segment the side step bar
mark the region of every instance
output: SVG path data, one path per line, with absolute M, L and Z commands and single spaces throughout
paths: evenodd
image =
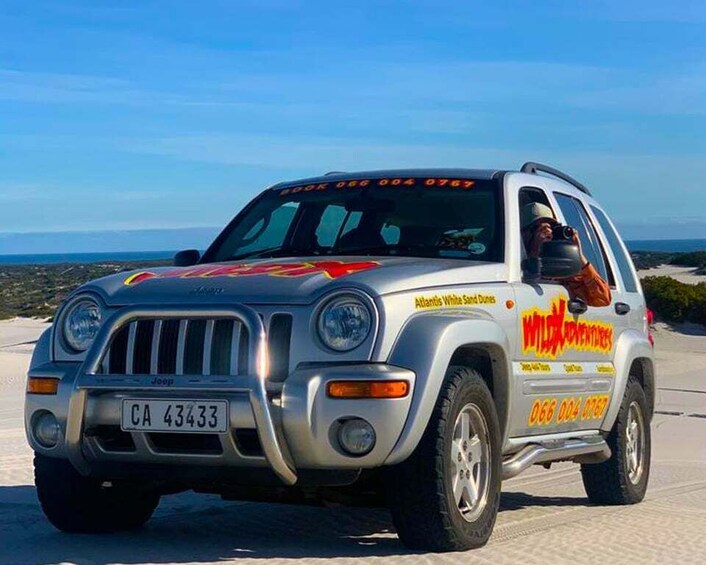
M 608 460 L 611 456 L 611 450 L 602 438 L 590 439 L 574 439 L 554 443 L 532 444 L 526 446 L 508 459 L 503 462 L 502 469 L 502 477 L 504 481 L 519 474 L 532 465 L 539 463 L 564 460 L 577 460 L 582 463 L 598 463 Z

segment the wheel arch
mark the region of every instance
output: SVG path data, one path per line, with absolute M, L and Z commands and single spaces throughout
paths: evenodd
M 632 360 L 629 372 L 629 376 L 636 377 L 646 395 L 649 410 L 648 419 L 651 420 L 654 412 L 655 399 L 656 393 L 655 387 L 654 364 L 651 358 L 643 357 L 638 357 Z
M 496 407 L 502 438 L 508 428 L 509 402 L 509 368 L 506 358 L 504 349 L 495 343 L 472 343 L 460 346 L 454 352 L 449 362 L 449 366 L 462 365 L 476 370 L 487 384 Z
M 35 345 L 32 355 L 30 365 L 30 370 L 44 364 L 48 363 L 52 361 L 52 326 L 43 331 Z
M 629 377 L 636 377 L 643 387 L 648 400 L 651 418 L 654 406 L 655 396 L 653 348 L 644 334 L 636 330 L 627 330 L 622 333 L 617 341 L 614 361 L 615 369 L 615 379 L 611 401 L 601 427 L 602 431 L 610 431 L 618 415 Z
M 509 353 L 510 347 L 506 333 L 496 321 L 475 313 L 445 313 L 422 314 L 413 317 L 402 330 L 388 359 L 389 364 L 409 369 L 415 372 L 416 378 L 411 408 L 401 436 L 385 463 L 387 465 L 399 463 L 408 457 L 414 451 L 426 428 L 438 398 L 448 367 L 455 364 L 465 365 L 477 370 L 487 383 L 495 401 L 503 437 L 507 431 L 507 419 L 509 412 L 509 377 L 511 370 Z

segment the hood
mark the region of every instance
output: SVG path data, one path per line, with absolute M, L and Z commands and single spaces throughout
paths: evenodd
M 506 280 L 505 265 L 497 263 L 474 262 L 466 260 L 399 257 L 308 257 L 292 259 L 269 259 L 227 263 L 205 264 L 181 268 L 167 267 L 121 273 L 93 281 L 82 287 L 81 291 L 92 290 L 101 295 L 110 306 L 134 304 L 181 304 L 196 302 L 213 304 L 238 302 L 252 304 L 306 304 L 312 302 L 325 293 L 338 288 L 357 288 L 374 296 L 415 289 L 455 284 L 496 282 Z

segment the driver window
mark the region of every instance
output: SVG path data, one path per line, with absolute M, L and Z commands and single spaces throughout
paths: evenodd
M 545 192 L 541 189 L 534 187 L 523 187 L 519 192 L 519 205 L 520 213 L 526 204 L 539 203 L 548 207 L 556 214 L 551 205 Z M 523 240 L 522 251 L 522 257 L 525 258 L 527 251 Z

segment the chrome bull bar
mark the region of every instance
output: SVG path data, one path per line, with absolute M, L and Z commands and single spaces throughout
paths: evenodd
M 70 400 L 65 439 L 68 458 L 80 472 L 86 474 L 91 470 L 82 450 L 83 430 L 88 393 L 93 390 L 182 392 L 197 391 L 244 392 L 248 394 L 259 438 L 265 458 L 276 475 L 288 486 L 297 482 L 297 473 L 289 459 L 285 441 L 278 433 L 271 411 L 266 389 L 268 352 L 265 328 L 260 316 L 250 307 L 240 305 L 214 308 L 208 307 L 126 307 L 116 312 L 103 324 L 76 377 Z M 156 387 L 148 383 L 157 375 L 113 375 L 100 373 L 102 363 L 116 333 L 127 324 L 152 319 L 170 320 L 175 319 L 225 319 L 238 321 L 244 325 L 250 335 L 247 374 L 239 376 L 209 376 L 180 383 L 178 378 L 173 385 Z

